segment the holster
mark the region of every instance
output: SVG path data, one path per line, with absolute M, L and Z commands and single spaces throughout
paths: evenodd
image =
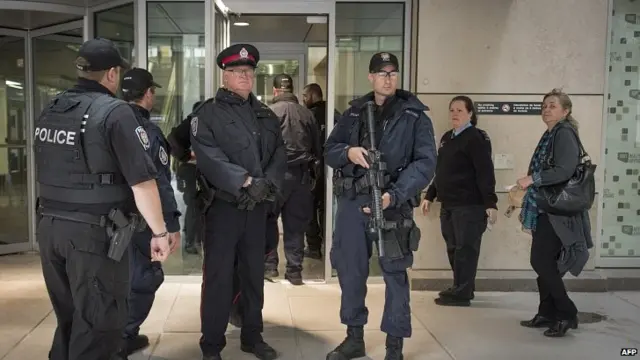
M 106 227 L 107 233 L 110 239 L 110 244 L 107 255 L 111 259 L 117 262 L 121 260 L 124 253 L 128 248 L 134 233 L 137 232 L 146 225 L 142 226 L 143 220 L 138 214 L 131 214 L 128 218 L 120 209 L 112 209 L 109 213 L 108 218 L 112 225 Z
M 390 220 L 385 221 L 385 229 L 383 232 L 383 240 L 381 244 L 384 248 L 385 257 L 392 259 L 402 259 L 405 255 L 418 250 L 421 234 L 420 230 L 412 219 L 404 219 L 396 221 Z
M 201 214 L 206 214 L 212 203 L 214 199 L 216 194 L 216 190 L 212 187 L 208 183 L 203 174 L 198 173 L 196 177 L 197 192 L 196 193 L 196 205 L 199 210 Z

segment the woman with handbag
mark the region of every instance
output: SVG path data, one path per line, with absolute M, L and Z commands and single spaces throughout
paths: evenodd
M 588 211 L 592 204 L 595 191 L 593 176 L 595 165 L 581 160 L 587 156 L 578 136 L 576 120 L 571 116 L 572 104 L 568 95 L 555 89 L 543 97 L 542 118 L 548 129 L 542 136 L 535 150 L 530 163 L 527 176 L 516 181 L 519 187 L 526 190 L 519 218 L 524 230 L 532 234 L 531 265 L 538 276 L 537 281 L 540 297 L 540 303 L 537 314 L 530 320 L 520 322 L 522 326 L 533 328 L 549 327 L 543 334 L 549 337 L 563 337 L 569 329 L 576 329 L 578 324 L 578 311 L 574 303 L 569 297 L 562 279 L 567 270 L 577 276 L 588 260 L 588 248 L 592 246 Z

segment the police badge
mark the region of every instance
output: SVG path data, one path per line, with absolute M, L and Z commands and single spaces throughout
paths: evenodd
M 198 123 L 198 117 L 193 117 L 191 120 L 190 124 L 191 128 L 191 132 L 194 137 L 195 137 L 197 133 Z
M 387 53 L 381 53 L 380 56 L 383 61 L 388 62 L 390 61 L 390 55 Z
M 146 132 L 142 126 L 138 126 L 135 130 L 135 132 L 140 142 L 145 150 L 149 150 L 150 144 L 148 136 Z
M 239 53 L 239 54 L 243 59 L 248 57 L 249 54 L 247 50 L 243 47 Z
M 159 150 L 159 159 L 162 164 L 166 166 L 168 163 L 168 155 L 165 149 L 161 146 Z

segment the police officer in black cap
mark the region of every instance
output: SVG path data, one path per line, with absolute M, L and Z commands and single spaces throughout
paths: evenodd
M 155 101 L 155 89 L 162 87 L 154 82 L 153 76 L 146 69 L 134 68 L 125 73 L 121 86 L 124 100 L 130 103 L 138 121 L 148 135 L 148 143 L 145 147 L 159 173 L 157 180 L 164 218 L 169 237 L 171 252 L 175 250 L 180 242 L 180 234 L 179 213 L 171 183 L 172 177 L 169 161 L 170 150 L 169 145 L 160 128 L 150 120 L 150 113 Z M 151 238 L 150 229 L 137 233 L 133 237 L 130 256 L 131 288 L 129 300 L 129 309 L 128 322 L 124 333 L 127 355 L 139 350 L 149 345 L 149 340 L 147 336 L 139 334 L 140 327 L 150 312 L 155 298 L 155 293 L 164 281 L 164 274 L 160 262 L 151 260 L 149 242 Z
M 121 71 L 128 66 L 112 42 L 104 39 L 93 39 L 82 44 L 75 62 L 79 77 L 77 85 L 55 97 L 43 111 L 35 124 L 35 158 L 39 191 L 39 218 L 37 234 L 45 283 L 57 317 L 57 327 L 49 357 L 53 360 L 119 359 L 127 358 L 118 354 L 123 348 L 122 336 L 127 320 L 127 299 L 129 292 L 129 271 L 128 246 L 133 232 L 141 228 L 139 212 L 151 229 L 150 256 L 153 260 L 164 261 L 170 253 L 168 234 L 162 214 L 156 181 L 157 171 L 145 149 L 150 144 L 145 128 L 139 125 L 132 110 L 125 102 L 114 97 L 121 78 Z
M 418 195 L 429 184 L 435 172 L 436 150 L 432 121 L 423 111 L 429 110 L 414 94 L 398 88 L 400 71 L 397 57 L 390 53 L 382 52 L 371 57 L 368 77 L 373 91 L 363 97 L 353 100 L 332 131 L 325 144 L 325 158 L 327 165 L 334 169 L 334 191 L 337 196 L 337 205 L 334 234 L 331 252 L 331 262 L 337 271 L 342 293 L 340 314 L 341 322 L 347 326 L 347 338 L 327 356 L 326 360 L 341 360 L 365 357 L 365 349 L 363 326 L 368 322 L 368 310 L 365 304 L 370 257 L 375 239 L 371 236 L 371 219 L 372 187 L 380 186 L 384 221 L 382 245 L 383 251 L 379 248 L 379 261 L 386 287 L 384 310 L 380 329 L 387 334 L 385 360 L 402 360 L 403 339 L 411 336 L 410 291 L 407 270 L 413 263 L 413 253 L 418 247 L 420 232 L 413 220 L 414 207 L 419 206 Z M 375 168 L 378 172 L 374 178 L 365 175 L 372 164 L 369 151 L 373 143 L 380 152 L 380 160 Z M 370 138 L 366 110 L 369 105 L 373 105 L 375 138 Z
M 197 159 L 197 167 L 203 176 L 199 177 L 201 189 L 212 195 L 214 199 L 206 211 L 201 319 L 202 323 L 202 335 L 200 344 L 205 360 L 221 359 L 220 354 L 226 343 L 225 334 L 232 304 L 234 263 L 237 255 L 241 288 L 240 300 L 243 308 L 243 321 L 240 339 L 242 351 L 254 354 L 258 359 L 276 359 L 277 352 L 264 341 L 261 333 L 263 328 L 262 309 L 264 301 L 264 262 L 266 215 L 269 204 L 280 190 L 286 169 L 286 154 L 277 116 L 252 94 L 255 68 L 259 60 L 259 52 L 254 46 L 247 44 L 236 44 L 222 51 L 217 58 L 217 64 L 223 71 L 224 87 L 219 89 L 215 97 L 206 101 L 195 113 L 191 123 L 192 133 L 191 144 Z
M 288 74 L 280 74 L 275 77 L 273 83 L 274 98 L 271 108 L 280 120 L 280 126 L 286 146 L 288 166 L 283 187 L 282 197 L 277 200 L 273 210 L 269 214 L 267 220 L 267 242 L 271 245 L 273 250 L 266 256 L 265 265 L 265 278 L 273 277 L 278 275 L 277 268 L 279 263 L 277 248 L 279 233 L 277 219 L 282 214 L 284 250 L 287 262 L 285 278 L 294 285 L 302 285 L 302 263 L 304 255 L 304 236 L 313 215 L 313 199 L 312 187 L 318 172 L 319 160 L 322 156 L 319 128 L 311 111 L 298 103 L 298 99 L 293 93 L 293 79 Z

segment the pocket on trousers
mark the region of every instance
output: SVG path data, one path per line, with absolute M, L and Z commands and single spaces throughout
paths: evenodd
M 121 289 L 108 289 L 115 287 L 120 284 L 110 284 L 107 286 L 97 278 L 93 278 L 88 285 L 89 287 L 89 298 L 91 306 L 89 313 L 88 319 L 91 324 L 93 329 L 100 332 L 118 331 L 125 328 L 128 312 L 127 296 L 123 295 Z

